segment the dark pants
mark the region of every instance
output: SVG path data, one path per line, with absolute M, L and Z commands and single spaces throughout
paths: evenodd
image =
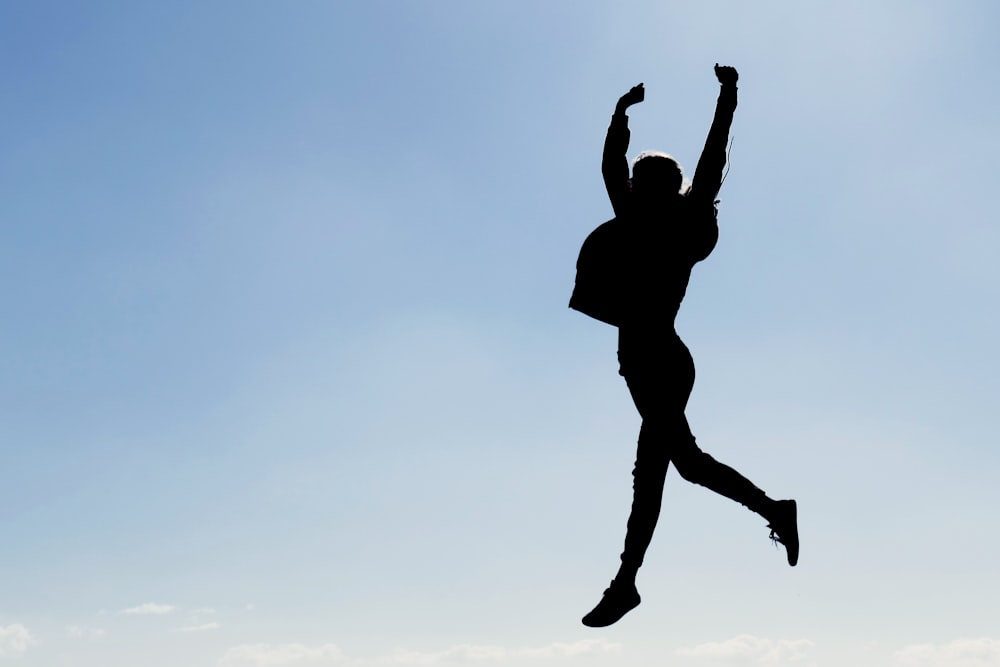
M 694 383 L 695 373 L 694 363 L 689 351 L 680 338 L 674 334 L 658 340 L 655 348 L 620 351 L 623 375 L 642 420 L 633 475 L 633 501 L 627 528 L 624 551 L 621 556 L 623 576 L 633 577 L 641 565 L 658 519 L 666 473 L 671 461 L 685 480 L 701 485 L 742 504 L 763 516 L 771 502 L 763 492 L 735 470 L 717 461 L 698 447 L 689 427 L 684 411 Z

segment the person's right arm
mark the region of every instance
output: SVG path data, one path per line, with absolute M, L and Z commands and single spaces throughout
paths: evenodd
M 604 146 L 602 162 L 602 173 L 605 185 L 616 216 L 624 215 L 629 197 L 629 169 L 626 155 L 630 137 L 626 112 L 630 105 L 643 101 L 644 97 L 644 84 L 640 83 L 619 99 L 608 130 Z

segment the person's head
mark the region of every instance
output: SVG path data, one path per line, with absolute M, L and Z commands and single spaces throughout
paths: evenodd
M 640 154 L 633 163 L 632 174 L 632 191 L 644 199 L 648 200 L 666 198 L 671 198 L 680 193 L 683 182 L 683 174 L 677 161 L 671 156 L 665 153 L 652 151 L 647 151 Z

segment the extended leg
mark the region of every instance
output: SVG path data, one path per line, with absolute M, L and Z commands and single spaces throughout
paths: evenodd
M 677 438 L 673 440 L 670 456 L 680 475 L 687 481 L 704 486 L 717 493 L 742 504 L 752 511 L 766 518 L 771 515 L 775 501 L 771 499 L 748 479 L 734 469 L 718 461 L 698 447 L 694 437 L 690 434 L 685 417 L 683 426 L 689 435 L 685 438 Z
M 797 563 L 799 550 L 797 526 L 797 508 L 794 500 L 777 501 L 770 498 L 749 480 L 734 469 L 718 461 L 700 449 L 692 437 L 686 440 L 676 439 L 669 455 L 681 476 L 688 481 L 704 486 L 719 494 L 736 501 L 768 520 L 772 531 L 772 538 L 785 546 L 789 566 Z
M 656 420 L 644 420 L 640 431 L 636 461 L 633 471 L 633 500 L 627 526 L 624 549 L 621 555 L 621 567 L 615 579 L 634 583 L 637 572 L 643 562 L 645 553 L 650 543 L 660 514 L 664 485 L 669 463 L 668 446 L 664 439 L 666 435 Z
M 619 571 L 597 606 L 583 618 L 583 623 L 591 627 L 603 627 L 614 623 L 640 603 L 640 597 L 635 586 L 636 575 L 652 537 L 659 515 L 665 478 L 669 462 L 666 452 L 668 448 L 663 440 L 663 431 L 657 426 L 657 422 L 644 420 L 640 431 L 636 461 L 633 471 L 633 498 Z

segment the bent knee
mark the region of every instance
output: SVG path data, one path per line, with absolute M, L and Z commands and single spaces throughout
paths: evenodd
M 680 476 L 688 482 L 699 483 L 709 475 L 711 470 L 718 463 L 710 455 L 700 450 L 692 443 L 691 449 L 688 448 L 672 457 L 672 461 Z

